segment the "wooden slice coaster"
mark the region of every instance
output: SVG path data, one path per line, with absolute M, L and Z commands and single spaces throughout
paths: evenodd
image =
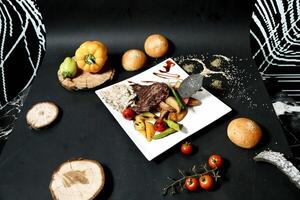
M 51 102 L 40 102 L 36 104 L 29 110 L 28 111 L 26 115 L 26 119 L 27 123 L 31 128 L 36 129 L 40 129 L 45 127 L 51 124 L 55 121 L 58 116 L 59 112 L 59 108 L 58 107 L 55 103 Z
M 94 74 L 86 72 L 81 71 L 77 74 L 75 78 L 66 78 L 64 79 L 62 75 L 58 72 L 57 73 L 60 84 L 65 88 L 69 90 L 80 90 L 91 89 L 96 87 L 99 86 L 107 81 L 112 79 L 114 75 L 115 71 L 115 69 L 109 65 L 107 65 L 98 73 Z
M 90 160 L 79 158 L 65 162 L 59 166 L 57 170 L 54 171 L 49 187 L 53 199 L 58 200 L 89 200 L 93 199 L 100 193 L 104 186 L 105 180 L 105 176 L 103 168 L 100 163 L 94 160 Z

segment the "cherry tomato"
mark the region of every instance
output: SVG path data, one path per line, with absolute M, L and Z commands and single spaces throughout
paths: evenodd
M 189 98 L 183 98 L 182 100 L 185 105 L 187 105 L 189 101 Z
M 187 143 L 183 143 L 181 146 L 181 150 L 182 154 L 187 155 L 191 154 L 193 150 L 193 148 L 191 144 L 192 143 L 185 142 Z
M 160 119 L 159 119 L 155 122 L 154 126 L 154 130 L 160 132 L 164 131 L 167 127 L 166 123 L 162 120 Z
M 127 108 L 123 110 L 122 114 L 125 119 L 129 120 L 133 120 L 135 116 L 135 112 L 130 108 Z
M 197 178 L 187 178 L 185 181 L 185 188 L 190 191 L 195 191 L 199 186 L 199 182 Z
M 222 166 L 223 160 L 221 156 L 219 155 L 211 155 L 208 159 L 208 164 L 211 169 L 218 168 L 220 168 Z
M 210 175 L 206 174 L 207 175 L 204 175 L 199 178 L 200 186 L 202 188 L 206 190 L 208 190 L 212 189 L 213 185 L 214 185 L 214 181 L 212 177 Z

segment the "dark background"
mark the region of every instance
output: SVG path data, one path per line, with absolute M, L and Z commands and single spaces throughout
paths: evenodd
M 250 52 L 248 23 L 250 23 L 251 11 L 252 4 L 251 1 L 245 2 L 234 0 L 226 0 L 222 1 L 218 0 L 203 1 L 195 0 L 185 1 L 181 0 L 177 1 L 160 1 L 156 0 L 152 1 L 138 1 L 134 0 L 118 1 L 99 1 L 87 0 L 83 2 L 75 0 L 76 1 L 41 1 L 39 2 L 45 21 L 47 28 L 48 48 L 54 46 L 57 48 L 67 46 L 71 49 L 76 48 L 83 40 L 94 39 L 101 39 L 109 48 L 109 53 L 120 53 L 129 48 L 143 48 L 143 44 L 147 35 L 158 32 L 167 35 L 169 39 L 175 42 L 177 47 L 178 53 L 187 53 L 228 52 L 228 55 L 250 56 Z M 188 52 L 184 49 L 189 48 Z
M 296 199 L 300 191 L 282 174 L 273 166 L 261 163 L 253 163 L 253 155 L 268 148 L 291 155 L 279 123 L 271 107 L 270 101 L 259 75 L 250 59 L 239 66 L 253 75 L 246 84 L 249 89 L 257 87 L 258 91 L 253 97 L 257 103 L 269 105 L 268 109 L 250 109 L 238 99 L 231 101 L 220 98 L 232 108 L 233 112 L 199 132 L 189 139 L 197 148 L 197 152 L 189 157 L 183 157 L 179 152 L 178 145 L 151 162 L 147 161 L 92 91 L 70 92 L 62 88 L 57 81 L 56 72 L 61 61 L 67 56 L 72 56 L 76 48 L 85 40 L 100 40 L 108 46 L 110 58 L 119 70 L 113 83 L 136 74 L 122 71 L 119 64 L 120 56 L 128 48 L 142 48 L 147 35 L 158 32 L 167 36 L 175 45 L 175 51 L 170 52 L 170 56 L 175 56 L 195 53 L 200 54 L 208 53 L 221 54 L 242 58 L 250 58 L 249 30 L 252 2 L 227 0 L 187 1 L 96 1 L 38 1 L 45 21 L 47 32 L 47 50 L 43 64 L 33 85 L 19 120 L 2 153 L 0 167 L 0 199 L 50 199 L 48 187 L 53 170 L 62 162 L 75 157 L 83 157 L 100 161 L 104 165 L 107 178 L 104 192 L 100 194 L 99 199 L 163 199 L 160 189 L 168 183 L 167 176 L 178 176 L 177 168 L 186 169 L 195 164 L 203 163 L 210 154 L 219 153 L 227 160 L 221 186 L 214 191 L 175 195 L 174 199 L 199 199 L 203 198 L 216 199 Z M 244 150 L 235 146 L 227 139 L 226 128 L 230 120 L 239 116 L 247 116 L 258 122 L 264 128 L 264 139 L 260 146 L 252 150 Z M 63 111 L 62 117 L 56 125 L 38 132 L 26 128 L 25 114 L 32 104 L 45 100 L 55 101 Z M 165 197 L 166 200 L 174 197 Z M 156 61 L 152 60 L 149 65 Z
M 299 85 L 300 75 L 299 44 L 290 42 L 291 39 L 295 40 L 299 35 L 299 32 L 293 30 L 300 26 L 300 10 L 297 6 L 298 1 L 293 0 L 273 1 L 257 0 L 253 13 L 252 18 L 256 17 L 256 21 L 253 19 L 250 25 L 251 32 L 250 39 L 252 54 L 257 66 L 266 86 L 272 102 L 278 102 L 295 108 L 299 107 L 300 99 Z M 287 111 L 277 115 L 285 132 L 290 145 L 291 149 L 294 154 L 295 165 L 300 169 L 300 112 L 291 112 Z M 280 58 L 276 57 L 277 54 L 281 54 Z M 275 106 L 274 110 L 280 109 Z M 286 20 L 282 20 L 283 16 Z M 278 37 L 272 37 L 276 35 Z

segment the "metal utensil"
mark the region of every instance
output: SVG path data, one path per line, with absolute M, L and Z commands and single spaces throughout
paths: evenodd
M 178 87 L 178 92 L 182 98 L 186 98 L 190 97 L 194 94 L 201 89 L 203 82 L 203 76 L 200 74 L 193 74 L 187 77 L 187 78 L 183 80 L 179 88 Z

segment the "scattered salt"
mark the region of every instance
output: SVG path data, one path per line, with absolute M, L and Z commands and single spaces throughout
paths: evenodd
M 222 55 L 213 55 L 207 54 L 203 55 L 192 54 L 184 56 L 179 56 L 172 59 L 185 69 L 188 73 L 192 73 L 193 69 L 200 66 L 201 70 L 200 73 L 205 76 L 206 82 L 210 82 L 209 87 L 223 91 L 217 94 L 226 99 L 233 100 L 239 100 L 242 104 L 247 104 L 248 108 L 252 109 L 256 109 L 258 105 L 252 97 L 257 93 L 257 89 L 250 87 L 249 82 L 257 80 L 249 71 L 245 69 L 245 66 L 241 67 L 241 65 L 244 65 L 248 59 L 244 59 L 237 57 L 229 57 Z M 262 105 L 266 109 L 270 109 L 267 105 Z M 250 68 L 254 66 L 248 64 L 246 67 Z M 219 75 L 221 77 L 215 77 Z

